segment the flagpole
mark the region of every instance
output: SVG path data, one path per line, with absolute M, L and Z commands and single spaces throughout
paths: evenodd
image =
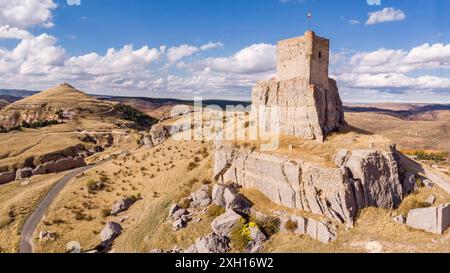
M 310 12 L 308 12 L 307 16 L 309 20 L 309 31 L 311 31 L 311 25 L 312 17 L 312 13 Z

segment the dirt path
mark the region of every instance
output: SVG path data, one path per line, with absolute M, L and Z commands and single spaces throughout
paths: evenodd
M 429 179 L 437 186 L 444 190 L 448 193 L 450 194 L 450 182 L 449 178 L 437 171 L 432 170 L 420 163 L 404 155 L 399 152 L 396 152 L 396 156 L 401 163 L 405 166 L 406 166 L 410 169 L 415 171 L 420 174 Z
M 59 180 L 45 196 L 39 203 L 32 214 L 26 220 L 21 232 L 21 236 L 19 250 L 20 253 L 33 253 L 33 235 L 39 223 L 43 217 L 48 208 L 59 194 L 68 182 L 78 175 L 82 173 L 98 166 L 112 159 L 106 159 L 95 164 L 76 169 L 72 171 Z

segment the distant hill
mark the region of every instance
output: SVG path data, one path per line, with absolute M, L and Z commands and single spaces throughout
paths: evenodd
M 437 118 L 437 114 L 441 111 L 446 111 L 450 110 L 450 104 L 428 104 L 416 103 L 418 104 L 410 103 L 377 103 L 369 104 L 347 103 L 344 107 L 345 111 L 349 113 L 375 113 L 389 115 L 399 118 L 403 119 L 412 120 L 428 120 Z
M 0 89 L 0 95 L 5 95 L 14 97 L 23 98 L 31 96 L 35 94 L 39 93 L 39 91 L 19 90 L 13 89 Z

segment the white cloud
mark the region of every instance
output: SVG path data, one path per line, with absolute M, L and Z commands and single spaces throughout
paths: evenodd
M 276 56 L 276 46 L 268 44 L 255 44 L 241 50 L 232 56 L 221 58 L 210 58 L 206 60 L 206 64 L 211 70 L 219 72 L 229 72 L 246 74 L 259 73 L 271 71 L 275 68 Z
M 213 43 L 214 42 L 210 42 L 206 44 L 199 47 L 191 45 L 184 44 L 176 47 L 172 47 L 167 50 L 167 57 L 170 63 L 176 62 L 186 57 L 188 57 L 192 55 L 197 52 L 204 51 L 220 47 L 224 46 L 223 45 L 223 44 L 219 42 Z
M 48 28 L 53 26 L 52 17 L 52 11 L 57 7 L 56 3 L 52 0 L 0 0 L 0 25 L 5 25 L 7 24 L 14 27 L 26 28 L 31 26 L 38 25 Z
M 405 14 L 402 10 L 393 8 L 394 7 L 389 7 L 391 8 L 385 8 L 382 10 L 374 12 L 369 13 L 369 17 L 365 24 L 368 25 L 372 25 L 387 22 L 397 21 L 401 21 L 406 19 L 406 15 Z
M 16 27 L 12 27 L 8 25 L 3 25 L 5 26 L 0 26 L 0 39 L 16 39 L 20 40 L 30 38 L 33 36 L 32 34 L 25 30 L 20 29 Z

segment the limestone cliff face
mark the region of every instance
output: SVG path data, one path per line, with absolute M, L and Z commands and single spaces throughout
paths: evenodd
M 245 188 L 252 188 L 258 190 L 264 194 L 272 201 L 280 205 L 287 207 L 324 215 L 343 223 L 352 223 L 360 209 L 371 206 L 386 208 L 392 208 L 398 206 L 402 198 L 402 190 L 398 175 L 398 168 L 391 151 L 367 151 L 357 150 L 347 153 L 341 161 L 342 165 L 330 168 L 278 155 L 272 155 L 233 146 L 232 144 L 221 142 L 216 142 L 215 163 L 214 172 L 218 180 L 223 183 L 233 182 Z
M 283 134 L 296 136 L 308 139 L 315 139 L 322 143 L 325 137 L 330 133 L 338 130 L 346 125 L 344 117 L 343 105 L 338 93 L 338 89 L 335 81 L 330 79 L 328 89 L 324 89 L 316 85 L 310 85 L 307 80 L 300 77 L 287 80 L 279 81 L 275 79 L 258 82 L 253 90 L 252 107 L 254 116 L 259 118 L 260 125 L 268 132 L 272 132 L 278 129 L 274 125 L 279 120 L 279 132 Z

